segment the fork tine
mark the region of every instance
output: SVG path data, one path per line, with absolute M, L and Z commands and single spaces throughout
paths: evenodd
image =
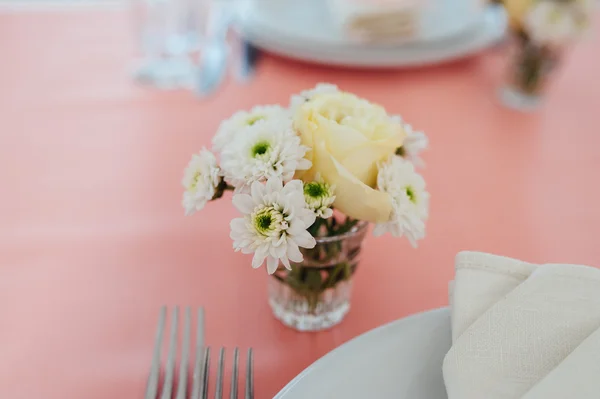
M 209 380 L 210 366 L 210 347 L 206 347 L 204 351 L 204 355 L 202 375 L 202 385 L 201 383 L 202 388 L 201 390 L 202 394 L 201 399 L 208 399 Z
M 254 399 L 253 376 L 253 352 L 252 348 L 249 348 L 247 354 L 246 376 L 245 399 Z
M 225 348 L 221 347 L 219 354 L 218 363 L 217 377 L 216 382 L 215 399 L 222 399 L 223 384 L 224 362 Z
M 233 368 L 231 380 L 230 397 L 230 399 L 237 399 L 238 391 L 238 372 L 239 354 L 239 350 L 236 346 L 234 349 L 233 356 Z
M 160 372 L 160 357 L 162 342 L 167 310 L 165 306 L 160 309 L 158 326 L 156 334 L 155 343 L 150 372 L 146 389 L 145 399 L 156 399 L 157 397 Z
M 203 361 L 204 351 L 204 309 L 199 307 L 197 317 L 196 344 L 195 362 L 193 374 L 193 383 L 191 399 L 201 399 L 201 386 L 203 381 L 202 372 Z
M 174 370 L 176 354 L 177 350 L 177 340 L 178 318 L 179 309 L 177 305 L 173 311 L 171 323 L 170 338 L 166 368 L 165 380 L 164 380 L 162 392 L 161 399 L 172 399 L 172 391 Z
M 184 326 L 182 348 L 179 371 L 179 379 L 178 383 L 176 399 L 186 399 L 188 366 L 189 358 L 190 335 L 191 323 L 191 311 L 190 307 L 186 307 L 185 311 L 184 320 Z

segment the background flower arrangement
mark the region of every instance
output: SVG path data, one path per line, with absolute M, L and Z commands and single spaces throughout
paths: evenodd
M 423 166 L 419 154 L 428 146 L 427 136 L 414 130 L 399 117 L 388 115 L 384 108 L 329 84 L 320 84 L 291 98 L 287 108 L 275 105 L 255 107 L 249 111 L 241 111 L 222 122 L 213 139 L 213 153 L 205 148 L 193 156 L 184 173 L 183 205 L 188 216 L 202 209 L 208 201 L 221 198 L 226 190 L 233 190 L 232 202 L 242 215 L 230 222 L 234 250 L 253 255 L 252 266 L 257 268 L 264 264 L 278 286 L 279 291 L 271 293 L 271 304 L 276 315 L 285 323 L 301 329 L 320 329 L 339 322 L 348 309 L 349 289 L 345 287 L 342 298 L 334 292 L 337 287 L 348 283 L 356 268 L 361 245 L 368 222 L 375 223 L 374 234 L 379 235 L 389 232 L 396 237 L 405 236 L 414 247 L 425 235 L 429 198 L 424 179 L 415 171 L 415 165 Z
M 509 15 L 512 30 L 515 34 L 512 62 L 509 68 L 508 85 L 514 91 L 536 100 L 545 87 L 548 77 L 558 63 L 565 48 L 581 37 L 589 27 L 596 3 L 594 0 L 505 0 L 505 5 Z

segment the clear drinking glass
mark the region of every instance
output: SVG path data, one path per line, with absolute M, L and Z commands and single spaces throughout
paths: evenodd
M 329 328 L 341 322 L 350 309 L 350 303 L 352 288 L 352 279 L 358 265 L 363 240 L 367 231 L 368 223 L 360 221 L 354 228 L 347 233 L 336 236 L 316 238 L 317 243 L 314 249 L 301 249 L 304 259 L 302 263 L 292 263 L 292 271 L 281 267 L 269 279 L 268 285 L 269 295 L 269 303 L 276 318 L 286 325 L 300 331 L 317 331 Z
M 202 46 L 211 0 L 135 0 L 132 4 L 139 46 L 141 51 L 141 59 L 135 73 L 136 79 L 141 82 L 162 88 L 192 87 L 194 79 L 196 54 Z
M 504 85 L 500 90 L 500 98 L 503 104 L 511 108 L 523 111 L 529 111 L 537 109 L 542 101 L 548 85 L 559 62 L 561 53 L 560 49 L 536 45 L 526 38 L 516 35 L 511 44 Z

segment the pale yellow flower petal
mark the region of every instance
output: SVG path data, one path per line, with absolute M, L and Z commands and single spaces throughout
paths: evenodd
M 311 148 L 313 147 L 313 132 L 319 127 L 306 115 L 302 114 L 302 110 L 298 110 L 299 115 L 293 120 L 293 127 L 296 132 L 301 138 L 301 144 Z M 312 161 L 312 151 L 309 151 L 305 157 L 305 158 Z
M 378 163 L 385 160 L 391 156 L 400 145 L 393 147 L 387 141 L 382 143 L 371 142 L 366 144 L 351 151 L 342 159 L 339 162 L 347 171 L 363 183 L 371 187 L 375 186 L 377 177 Z
M 359 131 L 347 126 L 341 125 L 334 121 L 317 114 L 315 118 L 318 127 L 315 131 L 315 134 L 324 139 L 328 151 L 336 157 L 342 156 L 353 149 L 366 143 L 368 143 L 368 139 Z
M 388 158 L 402 145 L 406 134 L 401 123 L 395 121 L 388 116 L 384 108 L 349 93 L 337 92 L 316 95 L 299 107 L 294 116 L 294 126 L 301 138 L 303 144 L 313 149 L 306 156 L 312 163 L 312 168 L 306 172 L 296 173 L 296 178 L 311 182 L 319 172 L 329 184 L 335 185 L 336 202 L 334 206 L 349 216 L 370 221 L 387 221 L 391 211 L 391 204 L 388 195 L 372 189 L 376 184 L 378 163 Z
M 392 206 L 390 196 L 386 193 L 375 190 L 363 183 L 355 177 L 330 155 L 327 150 L 323 141 L 315 142 L 314 155 L 315 162 L 319 165 L 319 171 L 323 179 L 328 183 L 335 186 L 335 192 L 336 198 L 333 206 L 350 217 L 376 223 L 382 223 L 388 221 L 392 210 Z
M 385 127 L 381 127 L 380 131 L 387 130 L 387 134 L 379 133 L 376 135 L 382 138 L 369 142 L 348 152 L 343 158 L 337 158 L 342 165 L 352 174 L 358 179 L 367 185 L 373 187 L 375 186 L 377 175 L 377 164 L 388 158 L 404 143 L 405 133 L 401 125 L 391 125 L 389 124 Z
M 525 18 L 525 16 L 535 2 L 535 0 L 504 0 L 504 5 L 506 9 L 510 24 L 513 28 L 517 29 L 521 27 Z

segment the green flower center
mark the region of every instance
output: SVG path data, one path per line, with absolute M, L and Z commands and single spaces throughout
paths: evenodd
M 272 221 L 271 215 L 267 214 L 261 214 L 263 215 L 258 215 L 255 221 L 257 228 L 261 231 L 263 231 L 268 230 L 271 225 Z
M 316 182 L 311 182 L 304 185 L 304 194 L 312 198 L 320 198 L 325 196 L 329 193 L 328 192 L 326 185 L 322 183 Z
M 405 155 L 405 151 L 403 147 L 398 147 L 396 150 L 395 154 L 402 157 Z
M 254 125 L 257 122 L 265 119 L 265 116 L 261 115 L 253 115 L 255 116 L 250 116 L 246 121 L 247 125 L 250 126 Z
M 254 227 L 259 234 L 266 236 L 272 235 L 278 231 L 284 221 L 283 215 L 270 206 L 271 207 L 266 207 L 259 210 L 252 215 L 252 220 Z
M 251 150 L 252 157 L 255 157 L 263 155 L 269 151 L 271 147 L 270 143 L 266 141 L 262 141 L 255 143 Z
M 408 197 L 411 202 L 416 204 L 417 200 L 415 192 L 413 188 L 409 186 L 410 187 L 406 187 L 406 193 Z

